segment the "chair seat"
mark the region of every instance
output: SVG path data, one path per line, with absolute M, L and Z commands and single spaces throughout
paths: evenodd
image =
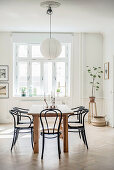
M 58 134 L 58 129 L 54 129 L 54 133 L 53 133 L 53 129 L 49 128 L 49 133 L 48 133 L 48 129 L 44 129 L 44 133 L 46 134 Z M 42 133 L 43 133 L 42 129 L 41 132 Z
M 24 128 L 22 129 L 26 128 L 29 128 L 29 124 L 19 124 L 15 126 L 18 128 Z M 30 127 L 33 128 L 33 124 L 32 123 Z
M 68 122 L 68 126 L 72 128 L 78 128 L 81 127 L 79 128 L 83 127 L 83 124 L 79 123 L 72 122 Z
M 29 122 L 27 118 L 27 120 L 25 119 L 26 120 L 21 120 L 20 119 L 19 124 L 30 124 L 30 121 Z M 33 119 L 31 122 L 32 123 L 33 123 Z

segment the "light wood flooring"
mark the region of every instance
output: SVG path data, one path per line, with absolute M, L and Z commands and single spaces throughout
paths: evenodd
M 61 148 L 62 152 L 61 156 L 61 160 L 58 159 L 57 144 L 56 139 L 52 139 L 52 140 L 47 139 L 45 145 L 44 158 L 45 159 L 41 160 L 41 146 L 42 142 L 40 136 L 40 153 L 38 154 L 34 154 L 32 150 L 30 139 L 30 134 L 20 134 L 17 143 L 11 154 L 10 148 L 12 140 L 13 129 L 13 125 L 7 125 L 1 124 L 0 127 L 0 170 L 114 170 L 114 129 L 109 127 L 94 127 L 91 125 L 86 124 L 86 132 L 88 141 L 89 149 L 87 150 L 82 141 L 79 137 L 78 134 L 73 133 L 69 133 L 69 153 L 63 153 L 63 143 L 61 140 Z

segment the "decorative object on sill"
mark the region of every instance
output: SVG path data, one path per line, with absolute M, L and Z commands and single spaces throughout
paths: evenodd
M 21 90 L 21 96 L 24 97 L 26 96 L 26 87 L 22 87 Z
M 30 87 L 29 90 L 29 97 L 32 97 L 32 87 Z
M 55 93 L 53 93 L 51 91 L 51 106 L 49 107 L 54 108 L 55 108 Z M 55 90 L 53 91 L 55 92 Z
M 9 77 L 9 69 L 8 65 L 0 65 L 0 81 L 8 81 Z
M 48 108 L 48 104 L 45 96 L 45 91 L 44 93 L 44 101 L 46 105 L 46 108 Z
M 37 96 L 37 89 L 35 87 L 33 90 L 33 96 Z
M 56 8 L 60 6 L 61 4 L 59 2 L 51 1 L 44 1 L 46 2 L 41 2 L 41 7 L 45 7 L 48 8 L 47 11 L 47 13 L 50 17 L 50 38 L 49 38 L 45 40 L 41 43 L 40 50 L 43 56 L 48 59 L 54 59 L 60 55 L 62 50 L 62 48 L 60 42 L 54 38 L 52 38 L 51 33 L 51 18 L 52 12 L 53 14 L 52 8 Z
M 109 79 L 109 62 L 105 63 L 104 64 L 104 77 L 105 81 L 107 79 Z
M 7 83 L 0 83 L 0 97 L 1 99 L 8 98 L 9 98 L 9 84 Z
M 48 104 L 47 103 L 46 98 L 44 98 L 44 101 L 46 105 L 46 108 L 48 108 Z
M 46 108 L 55 108 L 55 92 L 54 95 L 51 91 L 51 96 L 50 101 L 51 99 L 51 103 L 52 104 L 48 105 L 45 95 L 45 92 L 44 95 L 44 101 L 46 105 Z
M 59 97 L 61 92 L 61 88 L 64 88 L 65 90 L 65 96 L 63 97 L 66 97 L 66 83 L 65 81 L 65 86 L 61 86 L 60 83 L 61 82 L 58 82 L 58 86 L 56 91 L 57 93 L 57 97 Z
M 98 91 L 99 89 L 99 87 L 100 83 L 98 79 L 100 79 L 102 76 L 103 71 L 102 71 L 101 67 L 95 67 L 89 68 L 91 67 L 87 66 L 87 70 L 89 75 L 92 79 L 92 81 L 90 83 L 92 87 L 92 96 L 89 97 L 90 101 L 89 102 L 89 108 L 88 119 L 88 123 L 91 123 L 91 119 L 95 116 L 97 116 L 97 109 L 95 99 L 95 91 Z
M 91 122 L 93 126 L 95 126 L 99 127 L 106 126 L 105 116 L 94 116 Z

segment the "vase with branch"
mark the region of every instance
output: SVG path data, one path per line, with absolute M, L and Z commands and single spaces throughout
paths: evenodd
M 94 102 L 95 98 L 95 97 L 94 94 L 95 96 L 94 92 L 95 90 L 98 91 L 100 86 L 100 84 L 99 80 L 101 79 L 103 71 L 102 71 L 101 67 L 92 67 L 92 68 L 88 66 L 85 67 L 87 67 L 87 71 L 89 75 L 91 78 L 90 85 L 91 83 L 92 92 L 92 96 L 90 97 L 90 101 L 93 102 Z

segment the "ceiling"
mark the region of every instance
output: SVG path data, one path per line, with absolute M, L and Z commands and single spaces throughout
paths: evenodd
M 52 23 L 52 31 L 55 32 L 102 32 L 108 30 L 113 30 L 114 28 L 114 0 L 58 0 L 61 4 L 62 5 L 58 8 L 54 8 L 53 10 Z M 42 0 L 0 0 L 0 31 L 27 32 L 48 32 L 49 30 L 49 17 L 46 13 L 46 9 L 40 7 L 40 2 L 42 2 Z

